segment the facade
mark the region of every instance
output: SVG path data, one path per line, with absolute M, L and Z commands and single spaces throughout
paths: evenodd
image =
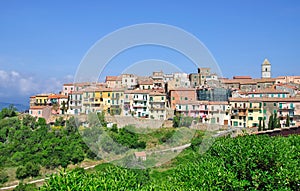
M 70 83 L 68 84 L 63 84 L 63 90 L 62 88 L 61 94 L 66 96 L 70 94 L 71 92 L 75 90 L 74 88 L 74 84 Z
M 38 118 L 45 118 L 46 120 L 47 121 L 48 121 L 51 115 L 51 107 L 49 106 L 32 106 L 31 108 L 30 106 L 29 113 L 30 115 Z
M 182 101 L 196 101 L 196 89 L 194 88 L 177 88 L 169 91 L 169 100 L 171 109 L 175 110 L 176 106 L 176 104 Z
M 81 91 L 72 91 L 69 95 L 69 109 L 67 111 L 68 114 L 78 115 L 82 113 L 82 108 L 83 92 Z
M 149 93 L 149 115 L 151 119 L 160 119 L 165 120 L 166 118 L 166 112 L 167 104 L 166 94 L 162 92 L 156 91 L 154 91 Z
M 195 118 L 199 118 L 203 119 L 203 122 L 208 121 L 205 119 L 208 119 L 208 102 L 202 101 L 181 101 L 177 103 L 176 102 L 176 107 L 175 112 L 184 116 L 187 116 Z
M 124 102 L 124 92 L 125 90 L 121 88 L 119 89 L 113 89 L 112 91 L 111 102 L 111 106 L 110 113 L 114 115 L 121 115 L 123 114 Z
M 173 75 L 173 79 L 168 81 L 167 88 L 168 86 L 168 91 L 172 89 L 181 88 L 190 88 L 190 84 L 189 75 L 185 73 L 174 73 Z
M 135 75 L 131 74 L 123 74 L 121 75 L 122 81 L 122 87 L 129 89 L 135 89 L 137 85 L 137 77 Z
M 153 79 L 153 89 L 158 90 L 164 90 L 165 86 L 164 78 L 164 74 L 161 70 L 160 72 L 153 72 L 152 76 L 151 77 L 152 81 Z
M 106 76 L 106 78 L 105 82 L 108 88 L 121 88 L 122 86 L 122 77 L 120 76 Z
M 148 118 L 149 116 L 149 91 L 147 90 L 133 90 L 133 102 L 132 106 L 133 112 L 133 116 L 136 117 Z
M 300 84 L 300 76 L 280 76 L 276 78 L 276 84 Z
M 257 100 L 253 100 L 246 98 L 232 98 L 230 99 L 231 113 L 231 120 L 230 125 L 234 127 L 258 127 L 259 124 L 259 120 L 266 120 L 266 118 L 264 118 L 265 113 L 263 113 L 263 109 L 261 101 Z
M 138 88 L 141 90 L 150 90 L 154 89 L 154 81 L 151 79 L 147 79 L 145 80 L 139 80 L 138 83 Z
M 208 102 L 208 114 L 207 118 L 209 119 L 209 123 L 211 124 L 226 125 L 230 126 L 230 118 L 231 120 L 230 113 L 230 105 L 227 101 L 223 102 L 215 101 L 213 102 Z

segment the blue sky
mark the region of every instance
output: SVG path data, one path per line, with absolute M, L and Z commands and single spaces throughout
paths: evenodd
M 104 36 L 120 28 L 135 24 L 146 23 L 163 23 L 179 27 L 194 35 L 203 42 L 213 55 L 220 67 L 224 76 L 229 77 L 236 75 L 250 75 L 254 77 L 260 77 L 260 66 L 264 58 L 268 58 L 272 64 L 273 77 L 284 75 L 300 75 L 300 61 L 299 57 L 300 49 L 300 1 L 294 0 L 243 0 L 179 1 L 158 0 L 144 1 L 139 0 L 117 1 L 112 0 L 107 1 L 28 1 L 2 0 L 0 6 L 0 102 L 28 103 L 28 96 L 32 94 L 50 91 L 58 92 L 62 83 L 72 81 L 80 61 L 92 45 Z M 107 74 L 113 75 L 119 72 L 117 63 L 128 65 L 144 60 L 155 59 L 167 61 L 187 72 L 195 72 L 196 70 L 182 55 L 178 55 L 169 50 L 150 46 L 150 47 L 135 48 L 115 58 Z

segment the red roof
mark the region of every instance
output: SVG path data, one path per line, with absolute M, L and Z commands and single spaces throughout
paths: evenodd
M 234 76 L 233 79 L 252 79 L 252 77 L 250 76 Z

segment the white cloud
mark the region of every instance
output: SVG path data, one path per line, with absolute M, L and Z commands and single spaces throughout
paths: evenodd
M 60 79 L 54 77 L 49 79 L 38 79 L 37 77 L 25 75 L 16 71 L 8 71 L 0 70 L 0 102 L 2 98 L 15 97 L 24 97 L 24 99 L 29 99 L 28 96 L 33 95 L 39 93 L 57 93 L 62 90 L 62 87 L 63 83 L 73 82 L 72 81 L 74 76 L 68 75 Z

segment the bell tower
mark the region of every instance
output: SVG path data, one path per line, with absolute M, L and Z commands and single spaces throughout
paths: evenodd
M 271 63 L 267 60 L 269 59 L 265 59 L 261 66 L 262 71 L 261 78 L 271 78 Z

